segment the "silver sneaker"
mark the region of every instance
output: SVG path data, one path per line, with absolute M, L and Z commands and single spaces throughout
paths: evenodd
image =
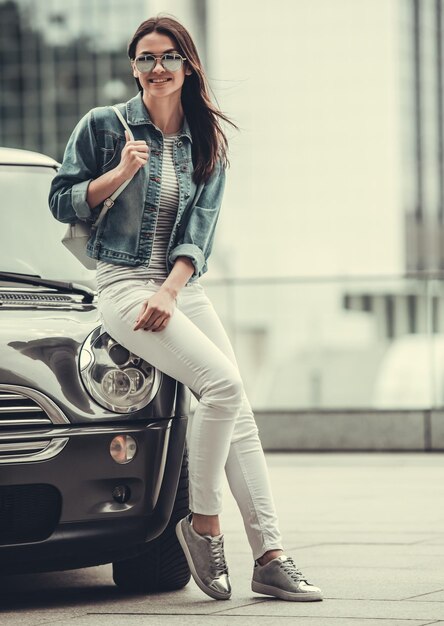
M 231 585 L 227 565 L 225 560 L 223 542 L 223 534 L 214 537 L 207 535 L 200 535 L 193 528 L 191 524 L 192 513 L 176 524 L 176 534 L 183 550 L 193 577 L 196 583 L 202 591 L 214 599 L 225 600 L 231 598 Z
M 321 591 L 318 587 L 311 585 L 296 566 L 292 558 L 282 555 L 261 566 L 256 560 L 254 568 L 251 589 L 258 593 L 274 596 L 284 600 L 293 601 L 315 601 L 323 599 Z

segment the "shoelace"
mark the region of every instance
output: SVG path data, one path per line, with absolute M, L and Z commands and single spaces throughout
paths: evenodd
M 286 561 L 281 562 L 280 566 L 284 571 L 287 574 L 295 581 L 303 581 L 308 582 L 300 570 L 296 566 L 292 557 L 287 557 Z
M 223 545 L 223 537 L 217 538 L 213 537 L 210 542 L 211 564 L 211 569 L 213 574 L 215 578 L 228 573 L 227 565 L 225 559 Z

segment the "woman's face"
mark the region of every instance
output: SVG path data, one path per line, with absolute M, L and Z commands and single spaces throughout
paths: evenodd
M 175 71 L 169 71 L 164 68 L 158 59 L 153 69 L 148 72 L 140 72 L 132 62 L 134 77 L 138 78 L 145 94 L 150 97 L 161 98 L 171 95 L 176 92 L 180 92 L 186 76 L 192 73 L 185 61 L 179 70 Z M 152 32 L 144 36 L 138 41 L 135 54 L 135 58 L 143 54 L 151 54 L 159 57 L 166 52 L 173 52 L 180 53 L 174 41 L 168 36 L 164 34 L 156 32 Z

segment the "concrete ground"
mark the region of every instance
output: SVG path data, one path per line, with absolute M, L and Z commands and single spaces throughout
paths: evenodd
M 41 624 L 82 626 L 145 625 L 261 625 L 280 624 L 324 626 L 423 626 L 430 624 L 444 624 L 444 454 L 404 453 L 269 453 L 267 459 L 286 550 L 292 556 L 310 581 L 322 588 L 325 598 L 323 602 L 307 603 L 291 603 L 254 594 L 250 588 L 252 561 L 239 514 L 227 487 L 222 521 L 234 595 L 230 601 L 219 602 L 206 597 L 192 581 L 181 591 L 150 596 L 124 595 L 113 585 L 110 565 L 77 571 L 0 579 L 0 623 L 10 626 L 32 626 Z

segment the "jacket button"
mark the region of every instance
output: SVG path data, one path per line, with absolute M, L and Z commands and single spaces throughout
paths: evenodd
M 184 144 L 183 143 L 182 141 L 178 141 L 177 146 L 180 147 Z
M 189 199 L 190 195 L 191 194 L 185 194 L 185 197 L 184 195 L 185 199 Z

